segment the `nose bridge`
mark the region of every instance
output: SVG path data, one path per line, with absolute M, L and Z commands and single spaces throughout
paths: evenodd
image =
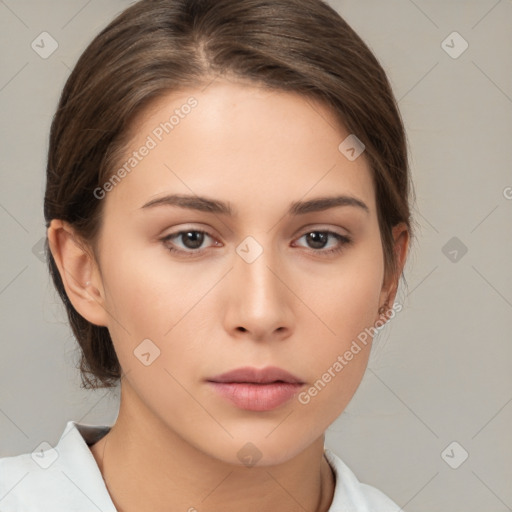
M 261 242 L 252 236 L 248 236 L 240 243 L 236 249 L 238 260 L 235 264 L 236 273 L 240 275 L 240 283 L 254 299 L 261 300 L 265 299 L 270 300 L 277 294 L 279 294 L 278 286 L 279 280 L 275 277 L 276 257 L 275 248 L 272 247 L 270 237 L 258 237 Z
M 234 265 L 233 280 L 235 289 L 231 299 L 231 306 L 236 313 L 232 319 L 237 323 L 237 327 L 243 327 L 247 330 L 261 333 L 265 330 L 268 334 L 278 328 L 286 326 L 289 319 L 289 307 L 286 287 L 279 276 L 280 267 L 277 249 L 272 246 L 271 237 L 259 237 L 261 242 L 252 236 L 248 236 L 236 248 L 236 257 Z

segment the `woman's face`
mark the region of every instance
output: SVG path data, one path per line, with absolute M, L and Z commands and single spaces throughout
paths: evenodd
M 211 457 L 238 464 L 246 451 L 254 450 L 263 465 L 283 462 L 309 447 L 343 411 L 357 389 L 366 367 L 370 343 L 352 351 L 352 358 L 344 358 L 359 335 L 378 321 L 378 309 L 385 301 L 383 256 L 371 173 L 363 155 L 351 161 L 337 147 L 350 134 L 337 124 L 329 109 L 293 93 L 265 91 L 251 86 L 217 80 L 203 90 L 192 89 L 163 98 L 142 119 L 116 179 L 95 193 L 104 203 L 104 218 L 98 242 L 99 288 L 104 314 L 123 372 L 122 407 L 131 407 Z M 208 381 L 223 373 L 243 367 L 264 368 L 278 367 L 296 376 L 302 385 L 214 384 Z M 330 207 L 314 201 L 341 197 L 354 198 Z M 182 196 L 180 207 L 174 196 Z

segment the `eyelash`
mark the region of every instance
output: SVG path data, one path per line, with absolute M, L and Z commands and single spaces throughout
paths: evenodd
M 319 233 L 331 235 L 333 237 L 338 240 L 339 244 L 334 248 L 325 250 L 319 249 L 309 249 L 311 252 L 323 255 L 334 255 L 344 250 L 344 248 L 352 243 L 352 239 L 349 237 L 330 230 L 309 230 L 301 235 L 299 239 L 311 233 Z M 202 230 L 188 229 L 167 235 L 167 236 L 161 239 L 169 252 L 185 257 L 192 257 L 202 253 L 206 249 L 191 250 L 185 251 L 165 244 L 166 243 L 187 233 L 199 233 L 204 234 L 213 239 L 214 237 L 207 232 Z

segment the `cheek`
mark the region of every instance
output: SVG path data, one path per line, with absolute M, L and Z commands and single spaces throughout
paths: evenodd
M 319 333 L 331 348 L 341 349 L 361 332 L 366 327 L 373 325 L 378 307 L 382 287 L 383 271 L 382 248 L 372 240 L 344 254 L 336 264 L 327 266 L 320 270 L 303 274 L 299 281 L 302 283 L 300 292 L 301 296 L 306 298 L 305 302 L 314 313 L 307 316 L 310 322 L 316 323 Z
M 343 281 L 343 286 L 333 286 L 325 293 L 317 297 L 319 307 L 317 307 L 318 315 L 322 322 L 310 315 L 304 330 L 311 333 L 309 339 L 315 340 L 315 343 L 305 343 L 305 360 L 312 362 L 315 378 L 319 378 L 324 373 L 337 361 L 339 356 L 348 355 L 345 359 L 348 364 L 343 370 L 343 379 L 358 379 L 358 375 L 364 372 L 372 340 L 368 333 L 373 325 L 378 304 L 380 287 L 375 285 L 374 281 L 367 276 L 364 280 L 351 277 Z M 354 346 L 354 342 L 359 344 L 360 349 Z
M 161 338 L 185 315 L 191 304 L 204 290 L 205 286 L 198 280 L 190 266 L 172 264 L 164 249 L 156 248 L 149 251 L 142 248 L 137 250 L 136 246 L 124 250 L 120 247 L 110 253 L 104 264 L 106 304 L 119 323 L 123 323 L 130 332 L 134 331 L 138 336 Z
M 297 409 L 300 413 L 301 421 L 305 424 L 314 425 L 325 431 L 332 422 L 336 420 L 346 407 L 354 395 L 363 377 L 368 361 L 370 347 L 360 344 L 356 354 L 349 350 L 351 361 L 346 360 L 347 351 L 340 350 L 338 354 L 334 354 L 318 371 L 315 378 L 297 395 Z
M 311 387 L 306 390 L 299 402 L 310 409 L 311 414 L 320 408 L 333 420 L 341 413 L 354 394 L 364 374 L 370 353 L 372 339 L 371 335 L 378 307 L 383 275 L 382 253 L 379 246 L 373 244 L 372 248 L 366 247 L 354 252 L 335 269 L 329 280 L 325 275 L 321 278 L 317 275 L 310 278 L 311 282 L 305 282 L 302 294 L 308 297 L 309 303 L 318 317 L 308 314 L 305 321 L 304 330 L 310 333 L 304 340 L 302 358 L 308 365 Z
M 214 306 L 212 290 L 221 279 L 226 269 L 202 265 L 172 262 L 164 250 L 124 250 L 120 247 L 111 252 L 104 262 L 104 278 L 106 297 L 106 307 L 113 319 L 109 326 L 115 349 L 121 364 L 126 373 L 133 367 L 138 368 L 140 361 L 134 358 L 134 353 L 144 350 L 138 346 L 145 340 L 150 340 L 157 348 L 146 342 L 150 352 L 159 353 L 157 366 L 162 365 L 171 370 L 177 367 L 176 361 L 180 361 L 178 369 L 186 365 L 187 359 L 197 358 L 201 351 L 201 342 L 208 338 L 197 333 L 209 331 L 203 325 L 208 319 L 212 319 L 211 312 Z M 212 321 L 219 323 L 221 319 L 215 316 Z
M 171 267 L 163 255 L 153 256 L 146 251 L 124 251 L 120 249 L 117 254 L 111 253 L 109 261 L 105 261 L 106 306 L 115 320 L 110 322 L 109 329 L 120 364 L 132 386 L 146 404 L 178 405 L 187 398 L 178 382 L 184 382 L 183 371 L 190 370 L 190 365 L 198 358 L 197 350 L 192 349 L 187 336 L 191 330 L 190 322 L 194 314 L 187 314 L 206 292 L 208 283 L 200 284 L 194 282 L 194 276 Z

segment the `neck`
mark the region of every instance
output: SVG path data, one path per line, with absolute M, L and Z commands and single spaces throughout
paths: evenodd
M 283 512 L 327 512 L 332 501 L 335 483 L 332 471 L 324 455 L 324 435 L 298 455 L 281 464 L 249 467 L 230 464 L 210 456 L 189 443 L 141 406 L 122 394 L 119 415 L 115 424 L 107 435 L 90 448 L 94 456 L 116 509 L 120 512 L 166 512 L 170 510 L 194 512 L 232 511 L 257 512 L 264 510 L 279 510 Z

